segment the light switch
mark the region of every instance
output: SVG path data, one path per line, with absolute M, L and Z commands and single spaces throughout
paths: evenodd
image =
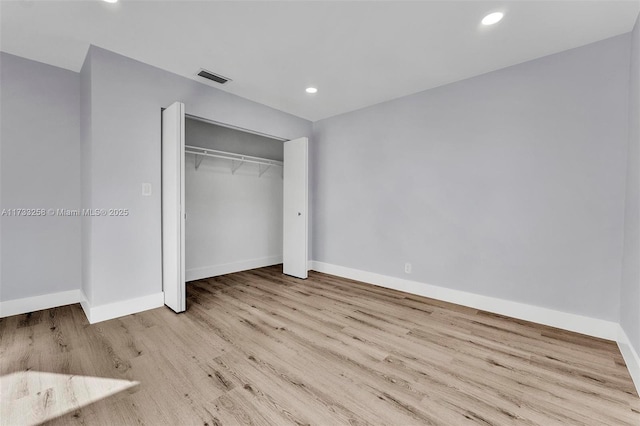
M 151 196 L 152 194 L 152 188 L 151 183 L 142 183 L 142 195 L 145 196 Z

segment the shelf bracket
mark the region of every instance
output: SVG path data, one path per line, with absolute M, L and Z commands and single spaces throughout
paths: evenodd
M 271 166 L 272 165 L 268 164 L 265 166 L 259 164 L 259 177 L 261 177 Z
M 232 164 L 231 169 L 232 174 L 236 174 L 235 173 L 244 163 L 245 162 L 241 161 L 232 160 Z
M 200 155 L 196 154 L 195 157 L 195 170 L 199 170 L 198 169 L 201 164 L 204 157 Z

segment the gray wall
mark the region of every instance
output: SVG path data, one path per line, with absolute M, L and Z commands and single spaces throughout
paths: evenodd
M 0 168 L 1 194 L 1 209 L 26 208 L 80 209 L 80 165 L 79 84 L 76 73 L 0 52 L 0 83 L 2 119 L 0 133 L 2 156 Z M 79 217 L 5 217 L 2 220 L 0 300 L 4 301 L 76 289 L 80 288 L 81 254 L 81 230 Z
M 622 36 L 316 123 L 311 148 L 312 212 L 312 259 L 616 321 L 622 299 L 621 321 L 637 349 L 640 345 L 639 315 L 638 216 L 638 24 L 633 32 L 631 75 L 629 80 L 629 36 Z M 160 292 L 160 108 L 182 99 L 190 114 L 287 138 L 309 135 L 311 123 L 92 46 L 80 75 L 1 52 L 0 79 L 2 117 L 0 189 L 2 208 L 27 207 L 77 208 L 82 207 L 128 207 L 132 213 L 128 218 L 93 218 L 81 224 L 78 218 L 2 218 L 0 301 L 79 288 L 82 269 L 84 291 L 95 305 Z M 141 182 L 153 183 L 153 196 L 141 197 Z M 621 269 L 624 199 L 626 195 L 624 265 Z M 413 275 L 402 273 L 405 260 L 414 263 Z M 627 124 L 629 131 L 628 176 L 625 157 Z M 626 86 L 630 80 L 632 97 L 627 105 Z M 622 272 L 622 293 L 616 285 Z
M 315 123 L 311 149 L 312 211 L 312 256 L 315 260 L 617 322 L 619 315 L 627 136 L 627 90 L 629 67 L 629 35 L 624 35 Z M 413 263 L 413 274 L 404 274 L 404 262 Z
M 195 156 L 187 153 L 185 175 L 186 207 L 187 214 L 185 243 L 187 280 L 228 273 L 230 265 L 244 264 L 250 260 L 264 266 L 282 261 L 283 211 L 283 191 L 282 168 L 271 167 L 260 178 L 258 165 L 247 163 L 231 174 L 231 160 L 205 157 L 195 171 Z M 283 159 L 283 142 L 244 132 L 192 120 L 186 120 L 186 144 L 224 151 L 279 160 Z
M 632 32 L 630 77 L 629 84 L 629 143 L 627 161 L 625 228 L 623 275 L 621 293 L 621 309 L 620 322 L 636 351 L 640 351 L 640 209 L 640 66 L 640 17 L 639 17 Z
M 129 208 L 129 217 L 91 218 L 91 249 L 90 258 L 92 297 L 93 304 L 98 305 L 161 292 L 161 238 L 160 165 L 161 109 L 178 100 L 184 102 L 188 114 L 288 139 L 311 134 L 310 122 L 207 86 L 93 46 L 90 48 L 91 74 L 91 166 L 92 208 Z M 144 181 L 152 184 L 153 194 L 149 197 L 141 196 L 141 186 Z

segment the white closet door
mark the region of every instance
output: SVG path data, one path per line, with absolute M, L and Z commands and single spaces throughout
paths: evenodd
M 283 228 L 283 273 L 300 278 L 307 278 L 308 266 L 307 268 L 308 257 L 307 253 L 308 225 L 308 138 L 301 138 L 284 142 L 284 169 L 283 210 L 284 215 Z
M 163 286 L 165 304 L 176 312 L 186 311 L 185 262 L 185 219 L 184 208 L 185 202 L 184 179 L 185 153 L 185 125 L 184 104 L 177 102 L 162 111 L 162 252 Z

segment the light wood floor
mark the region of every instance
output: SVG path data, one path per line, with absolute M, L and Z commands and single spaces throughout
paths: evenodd
M 514 425 L 640 425 L 640 401 L 615 343 L 317 273 L 303 281 L 281 275 L 281 267 L 271 267 L 189 283 L 187 312 L 179 315 L 162 308 L 89 326 L 78 304 L 0 320 L 1 375 L 28 370 L 139 381 L 136 386 L 52 420 L 51 424 L 121 425 L 127 424 L 170 425 L 186 424 L 215 425 L 241 424 L 354 425 L 460 425 L 471 424 Z M 22 391 L 10 393 L 16 398 L 40 391 L 36 412 L 46 415 L 48 404 L 74 404 L 73 389 L 30 389 L 24 383 Z

